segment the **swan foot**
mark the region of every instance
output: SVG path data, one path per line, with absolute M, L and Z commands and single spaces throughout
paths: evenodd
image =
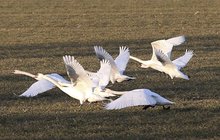
M 154 108 L 155 106 L 150 105 L 146 105 L 141 109 L 145 110 L 149 108 L 150 107 Z
M 163 109 L 166 110 L 170 110 L 170 106 L 167 107 L 163 106 Z

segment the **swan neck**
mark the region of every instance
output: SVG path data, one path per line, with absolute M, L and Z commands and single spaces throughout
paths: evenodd
M 45 75 L 44 75 L 43 79 L 47 80 L 54 84 L 55 85 L 59 88 L 63 88 L 62 87 L 58 82 L 59 81 L 54 80 L 54 79 L 49 77 Z

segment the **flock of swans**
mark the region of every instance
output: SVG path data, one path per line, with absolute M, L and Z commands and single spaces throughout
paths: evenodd
M 145 61 L 133 56 L 130 56 L 129 48 L 123 46 L 119 48 L 119 55 L 115 59 L 105 50 L 99 46 L 95 46 L 94 49 L 97 57 L 100 61 L 100 69 L 96 72 L 92 72 L 85 70 L 73 56 L 65 55 L 63 58 L 68 77 L 69 77 L 70 81 L 66 80 L 60 75 L 56 73 L 46 74 L 39 73 L 36 75 L 26 72 L 18 70 L 14 70 L 14 74 L 26 75 L 33 78 L 38 80 L 30 86 L 26 91 L 18 96 L 23 97 L 33 97 L 45 92 L 51 89 L 56 87 L 73 98 L 79 100 L 81 106 L 85 101 L 92 102 L 102 101 L 106 100 L 111 101 L 105 105 L 105 109 L 111 110 L 114 109 L 121 109 L 127 107 L 134 106 L 138 106 L 143 105 L 145 110 L 149 107 L 153 107 L 157 105 L 161 106 L 165 109 L 169 109 L 169 107 L 165 108 L 164 106 L 174 104 L 174 102 L 170 101 L 156 93 L 148 89 L 136 89 L 129 91 L 116 91 L 106 88 L 110 81 L 113 84 L 120 82 L 131 80 L 135 80 L 135 77 L 131 77 L 123 74 L 127 66 L 129 59 L 131 59 L 141 63 L 141 68 L 151 68 L 156 70 L 167 74 L 173 79 L 174 77 L 189 80 L 189 77 L 180 71 L 189 61 L 193 55 L 193 51 L 188 51 L 186 50 L 185 54 L 175 60 L 171 60 L 171 54 L 173 47 L 182 44 L 185 40 L 185 36 L 180 36 L 165 40 L 161 40 L 155 41 L 151 43 L 153 51 L 152 56 L 150 60 Z M 117 99 L 113 100 L 109 97 L 114 96 L 119 96 Z

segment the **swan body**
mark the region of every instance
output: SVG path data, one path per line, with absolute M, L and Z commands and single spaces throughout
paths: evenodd
M 120 47 L 120 51 L 118 56 L 117 56 L 115 60 L 113 58 L 110 54 L 101 47 L 99 46 L 94 46 L 95 51 L 96 55 L 97 56 L 99 60 L 101 60 L 105 59 L 109 61 L 111 65 L 110 80 L 113 84 L 116 82 L 123 82 L 121 81 L 136 79 L 133 77 L 131 77 L 124 75 L 123 74 L 127 66 L 127 64 L 129 60 L 130 53 L 128 48 L 126 47 Z
M 140 59 L 136 57 L 130 56 L 130 58 L 140 63 L 141 63 L 141 68 L 149 68 L 149 67 L 158 71 L 163 72 L 169 75 L 172 80 L 174 77 L 178 78 L 182 78 L 188 80 L 189 80 L 188 76 L 182 73 L 180 70 L 182 68 L 187 64 L 192 57 L 193 55 L 193 51 L 186 51 L 184 55 L 172 61 L 171 60 L 171 54 L 173 46 L 176 46 L 181 44 L 185 41 L 185 37 L 184 36 L 181 36 L 177 37 L 171 38 L 167 40 L 161 40 L 155 41 L 151 43 L 153 51 L 153 53 L 151 59 L 146 61 Z
M 152 90 L 146 89 L 136 89 L 134 90 L 121 92 L 119 93 L 123 95 L 119 97 L 119 98 L 109 103 L 105 106 L 105 109 L 110 110 L 116 109 L 120 109 L 133 106 L 141 106 L 139 105 L 153 106 L 151 107 L 158 106 L 171 105 L 175 103 L 168 100 L 156 93 L 151 91 Z M 116 92 L 118 91 L 113 91 Z

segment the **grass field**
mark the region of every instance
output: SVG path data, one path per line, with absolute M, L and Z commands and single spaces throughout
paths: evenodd
M 0 90 L 0 139 L 125 139 L 220 139 L 220 62 L 219 58 L 220 54 L 220 0 L 215 0 L 210 1 L 196 0 L 115 0 L 110 1 L 100 0 L 55 0 L 51 1 L 41 0 L 0 0 Z M 151 69 L 141 69 L 139 64 L 130 60 L 127 69 L 127 74 L 137 77 L 136 80 L 113 85 L 110 89 L 119 90 L 129 90 L 139 88 L 148 88 L 175 102 L 168 112 L 159 107 L 144 111 L 141 106 L 112 111 L 104 110 L 102 102 L 92 104 L 86 103 L 80 107 L 78 101 L 71 98 L 57 89 L 52 90 L 33 98 L 19 98 L 15 96 L 22 93 L 35 81 L 31 78 L 11 74 L 16 69 L 27 71 L 35 74 L 39 72 L 46 73 L 56 72 L 66 77 L 66 72 L 61 57 L 66 54 L 73 55 L 87 70 L 96 71 L 99 67 L 99 63 L 94 53 L 93 45 L 101 45 L 115 57 L 118 53 L 119 45 L 125 45 L 130 48 L 131 55 L 150 60 L 152 50 L 150 42 L 160 39 L 174 37 L 180 35 L 185 35 L 187 39 L 186 43 L 173 49 L 174 58 L 183 54 L 186 49 L 194 50 L 195 54 L 183 71 L 191 77 L 189 81 L 178 79 L 172 80 L 165 75 Z

